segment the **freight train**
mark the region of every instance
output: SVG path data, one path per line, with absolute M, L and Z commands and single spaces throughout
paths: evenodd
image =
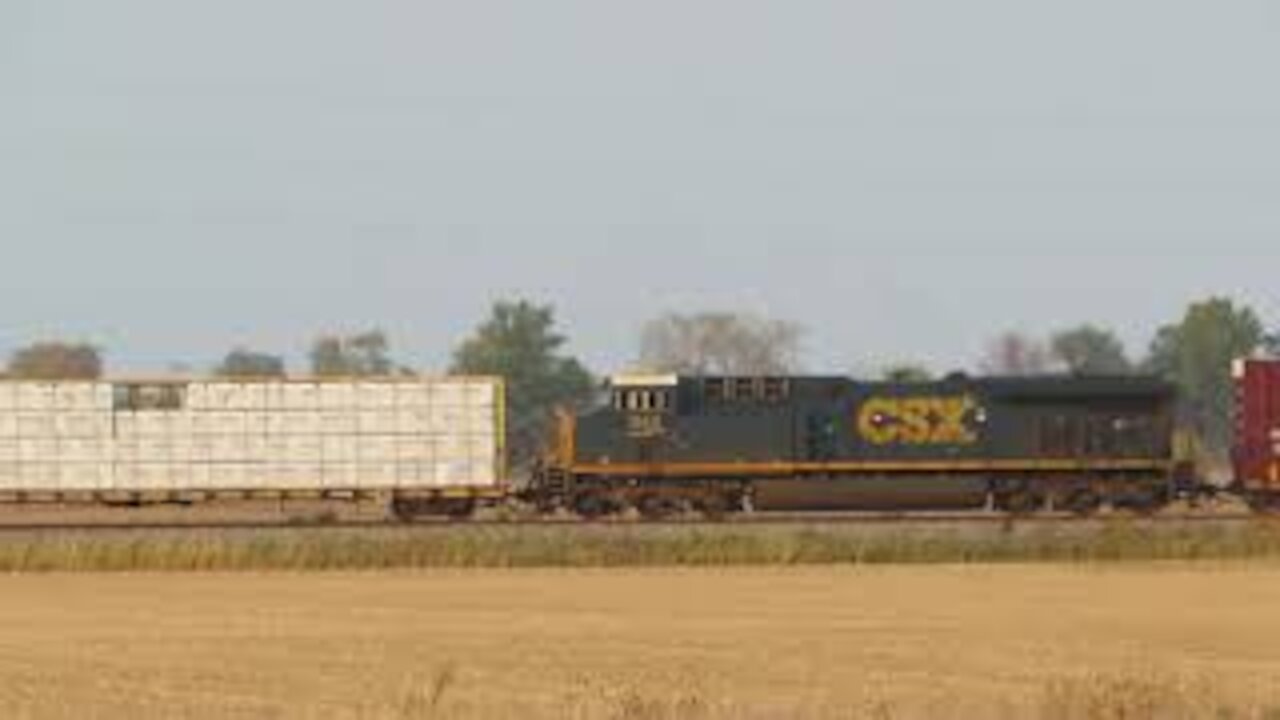
M 756 510 L 984 510 L 1018 514 L 1058 510 L 1087 516 L 1106 506 L 1151 513 L 1177 500 L 1230 491 L 1258 510 L 1280 510 L 1280 360 L 1246 360 L 1236 364 L 1234 482 L 1220 487 L 1204 482 L 1194 463 L 1177 449 L 1175 388 L 1161 379 L 1140 376 L 984 378 L 957 375 L 925 383 L 862 382 L 842 377 L 749 377 L 625 376 L 614 378 L 598 408 L 558 414 L 544 453 L 523 482 L 511 482 L 505 456 L 506 396 L 500 378 L 115 380 L 88 382 L 0 381 L 0 504 L 71 503 L 138 505 L 260 498 L 375 501 L 400 520 L 437 515 L 465 517 L 486 506 L 511 504 L 592 518 L 625 513 L 657 518 L 695 513 L 713 517 Z
M 1055 509 L 1088 516 L 1105 506 L 1153 513 L 1179 498 L 1196 498 L 1219 491 L 1201 480 L 1193 462 L 1176 452 L 1176 388 L 1161 379 L 1137 376 L 1093 377 L 973 378 L 958 374 L 933 383 L 865 383 L 841 377 L 717 377 L 635 376 L 614 378 L 608 406 L 580 414 L 561 413 L 551 446 L 528 495 L 545 508 L 563 507 L 590 518 L 634 509 L 646 517 L 659 517 L 694 509 L 710 515 L 753 510 L 925 510 L 982 508 L 1020 514 Z M 1280 361 L 1247 360 L 1237 364 L 1236 480 L 1232 487 L 1258 509 L 1276 507 L 1280 498 Z

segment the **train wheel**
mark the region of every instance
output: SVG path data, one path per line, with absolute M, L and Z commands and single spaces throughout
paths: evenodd
M 1248 496 L 1247 502 L 1251 510 L 1257 513 L 1264 514 L 1274 514 L 1280 511 L 1280 503 L 1274 495 L 1267 493 L 1256 493 Z
M 642 518 L 649 520 L 663 520 L 675 515 L 679 510 L 677 503 L 670 499 L 657 494 L 649 494 L 640 498 L 636 506 Z
M 1125 495 L 1122 502 L 1117 502 L 1118 506 L 1142 516 L 1148 516 L 1156 513 L 1168 505 L 1168 499 L 1162 491 L 1154 488 L 1138 488 Z
M 730 508 L 730 502 L 723 496 L 714 494 L 701 500 L 697 505 L 698 509 L 708 520 L 717 521 L 723 520 L 728 513 Z
M 1044 502 L 1043 496 L 1036 492 L 1032 488 L 1024 487 L 1005 492 L 1000 498 L 999 507 L 1009 513 L 1016 515 L 1032 514 L 1042 509 Z
M 422 518 L 437 517 L 445 517 L 452 521 L 462 521 L 471 519 L 478 508 L 477 502 L 473 499 L 396 498 L 392 504 L 392 511 L 397 520 L 407 523 L 411 523 Z
M 402 523 L 412 523 L 419 517 L 420 513 L 417 503 L 404 498 L 394 498 L 391 503 L 391 512 L 393 517 L 398 521 Z
M 1086 516 L 1091 515 L 1099 510 L 1103 503 L 1103 498 L 1092 489 L 1087 487 L 1077 489 L 1067 495 L 1063 502 L 1063 508 L 1078 516 Z
M 471 520 L 477 511 L 478 505 L 474 500 L 468 499 L 450 502 L 443 504 L 441 508 L 450 521 L 459 522 Z
M 585 493 L 575 498 L 574 507 L 575 512 L 582 517 L 590 520 L 599 519 L 610 512 L 610 504 L 605 496 L 595 493 Z

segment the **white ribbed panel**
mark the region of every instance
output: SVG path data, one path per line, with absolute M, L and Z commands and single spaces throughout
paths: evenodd
M 199 489 L 331 489 L 490 486 L 498 482 L 500 410 L 499 384 L 490 381 L 406 378 L 382 381 L 288 382 L 195 381 L 178 387 L 174 396 L 184 400 L 179 407 L 114 407 L 117 398 L 135 397 L 107 383 L 56 383 L 0 382 L 0 490 L 113 490 L 136 491 Z

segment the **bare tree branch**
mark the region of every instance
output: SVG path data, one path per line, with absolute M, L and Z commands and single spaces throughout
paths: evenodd
M 640 342 L 640 364 L 649 370 L 698 375 L 775 375 L 795 372 L 798 366 L 799 343 L 803 333 L 798 324 L 744 314 L 724 313 L 704 313 L 693 315 L 669 314 L 648 323 L 643 330 Z

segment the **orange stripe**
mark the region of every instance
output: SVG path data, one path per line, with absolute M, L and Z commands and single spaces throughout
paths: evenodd
M 830 463 L 806 462 L 684 463 L 640 464 L 580 464 L 572 467 L 572 473 L 580 475 L 674 477 L 726 476 L 783 476 L 805 474 L 839 473 L 860 474 L 925 472 L 930 473 L 959 472 L 1086 472 L 1148 471 L 1170 472 L 1171 463 L 1159 460 L 1106 459 L 1094 461 L 1060 460 L 1016 460 L 897 461 L 834 462 Z

